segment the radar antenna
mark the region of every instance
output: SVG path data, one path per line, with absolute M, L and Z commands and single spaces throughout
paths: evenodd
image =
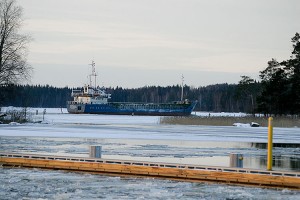
M 92 77 L 94 77 L 94 82 L 95 86 L 94 86 L 96 89 L 96 77 L 99 75 L 96 74 L 95 67 L 95 63 L 93 60 L 91 64 L 88 64 L 92 66 L 92 73 L 89 75 L 90 79 L 90 86 L 92 86 Z
M 181 76 L 182 80 L 181 90 L 182 88 L 181 93 L 181 101 L 183 101 L 183 93 L 184 81 L 184 77 L 182 73 L 182 78 Z

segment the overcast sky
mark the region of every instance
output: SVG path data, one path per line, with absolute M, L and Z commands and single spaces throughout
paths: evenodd
M 102 86 L 140 87 L 154 85 L 166 86 L 180 84 L 182 74 L 187 85 L 198 87 L 218 83 L 238 83 L 241 75 L 249 75 L 257 79 L 259 71 L 267 67 L 267 63 L 272 57 L 280 61 L 289 58 L 292 49 L 291 40 L 295 33 L 300 31 L 300 0 L 294 0 L 17 0 L 24 10 L 24 25 L 22 30 L 31 34 L 34 39 L 29 46 L 28 62 L 33 66 L 34 72 L 31 84 L 47 84 L 60 87 L 68 86 L 73 87 L 87 83 L 87 77 L 91 69 L 89 65 L 94 59 L 96 66 L 96 70 L 98 74 L 98 83 Z

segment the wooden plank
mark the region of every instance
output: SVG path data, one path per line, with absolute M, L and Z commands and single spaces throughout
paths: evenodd
M 183 168 L 170 168 L 151 166 L 130 165 L 120 164 L 112 164 L 93 162 L 83 162 L 63 160 L 55 160 L 33 159 L 22 158 L 0 157 L 0 163 L 7 165 L 13 166 L 34 167 L 54 169 L 60 169 L 73 170 L 88 171 L 106 173 L 111 173 L 126 174 L 146 176 L 152 176 L 166 178 L 170 178 L 197 181 L 210 181 L 221 182 L 231 184 L 238 184 L 262 186 L 277 187 L 300 189 L 300 177 L 275 176 L 263 174 L 253 174 L 237 172 L 228 172 L 216 171 L 202 170 Z

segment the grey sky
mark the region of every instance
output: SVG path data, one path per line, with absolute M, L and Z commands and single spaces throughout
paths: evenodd
M 35 40 L 30 44 L 28 60 L 35 70 L 31 84 L 47 84 L 57 86 L 80 86 L 87 82 L 87 76 L 90 70 L 89 64 L 93 59 L 96 64 L 96 70 L 99 74 L 98 81 L 103 86 L 141 87 L 147 85 L 169 85 L 180 84 L 182 73 L 185 78 L 185 83 L 197 87 L 217 83 L 237 83 L 242 75 L 249 75 L 257 79 L 258 72 L 266 67 L 268 59 L 275 58 L 279 60 L 288 59 L 292 48 L 290 39 L 296 32 L 300 32 L 300 0 L 150 0 L 19 0 L 19 4 L 23 7 L 25 20 L 23 30 L 30 33 Z

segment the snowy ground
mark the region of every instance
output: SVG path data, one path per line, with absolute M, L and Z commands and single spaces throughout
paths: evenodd
M 67 114 L 65 109 L 46 109 L 43 124 L 8 125 L 0 125 L 0 151 L 10 151 L 57 155 L 71 155 L 88 157 L 89 145 L 98 145 L 102 146 L 104 158 L 109 158 L 184 163 L 191 164 L 229 166 L 229 154 L 234 153 L 242 153 L 244 157 L 244 167 L 265 169 L 266 163 L 266 151 L 264 147 L 267 140 L 267 129 L 262 127 L 255 128 L 247 127 L 184 126 L 180 125 L 159 125 L 160 117 L 130 116 L 86 115 L 79 115 Z M 96 198 L 117 199 L 172 199 L 176 198 L 187 199 L 300 199 L 300 192 L 285 190 L 273 190 L 253 188 L 187 183 L 173 181 L 150 179 L 127 178 L 111 177 L 81 173 L 71 173 L 67 172 L 24 169 L 0 169 L 0 199 L 39 199 L 92 199 Z M 274 148 L 275 164 L 274 169 L 300 171 L 300 147 L 295 144 L 300 143 L 300 128 L 274 128 L 274 143 L 293 143 L 295 146 Z M 45 109 L 38 109 L 38 115 L 33 115 L 34 120 L 39 121 L 43 119 L 42 113 Z M 197 115 L 207 115 L 210 113 L 197 113 Z M 230 115 L 230 113 L 221 113 L 220 115 Z M 31 112 L 36 113 L 36 109 L 31 109 Z M 235 113 L 234 116 L 243 114 Z

